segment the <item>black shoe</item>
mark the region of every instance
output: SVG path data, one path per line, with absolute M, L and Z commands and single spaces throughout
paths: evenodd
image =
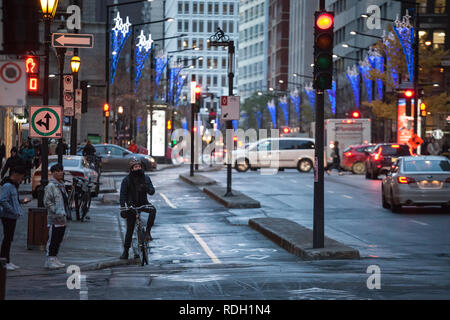
M 124 260 L 128 260 L 128 251 L 130 250 L 126 249 L 125 249 L 120 257 L 120 259 Z

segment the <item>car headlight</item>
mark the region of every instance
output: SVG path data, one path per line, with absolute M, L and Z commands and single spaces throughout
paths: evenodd
M 154 158 L 148 156 L 144 157 L 151 162 L 155 162 Z

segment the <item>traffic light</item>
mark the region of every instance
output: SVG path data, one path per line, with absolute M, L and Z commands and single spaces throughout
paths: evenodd
M 403 93 L 403 98 L 404 98 L 406 103 L 405 110 L 405 114 L 406 116 L 410 116 L 412 115 L 412 111 L 411 100 L 414 96 L 414 90 L 412 89 L 405 89 Z
M 87 85 L 88 87 L 88 82 L 86 81 L 80 81 L 80 87 L 82 91 L 82 105 L 81 112 L 83 113 L 87 113 L 88 111 L 88 90 Z
M 420 116 L 422 117 L 426 117 L 427 115 L 427 108 L 426 104 L 422 102 L 420 105 Z
M 167 122 L 167 130 L 172 130 L 172 122 L 173 121 L 169 120 Z
M 318 90 L 332 89 L 333 59 L 332 57 L 333 53 L 333 46 L 334 12 L 320 11 L 316 11 L 315 14 L 314 37 L 314 75 L 313 88 Z
M 289 134 L 291 131 L 289 127 L 283 127 L 282 130 L 283 134 Z
M 35 56 L 26 56 L 25 59 L 25 68 L 27 75 L 27 90 L 29 95 L 35 95 L 39 94 L 39 68 L 40 66 L 39 57 Z
M 201 103 L 201 93 L 202 89 L 198 84 L 195 88 L 195 108 L 194 112 L 197 113 L 201 112 L 200 111 Z
M 40 47 L 39 36 L 39 28 L 40 18 L 41 18 L 39 1 L 19 0 L 2 0 L 3 24 L 3 28 L 0 28 L 0 32 L 3 32 L 3 37 L 0 36 L 4 40 L 0 44 L 0 49 L 3 45 L 2 52 L 4 54 L 14 54 L 16 55 L 25 54 L 30 51 L 38 51 Z
M 105 103 L 103 107 L 104 117 L 109 118 L 110 114 L 110 109 L 109 105 Z
M 352 118 L 354 119 L 358 119 L 362 116 L 361 115 L 359 111 L 353 111 L 352 114 Z

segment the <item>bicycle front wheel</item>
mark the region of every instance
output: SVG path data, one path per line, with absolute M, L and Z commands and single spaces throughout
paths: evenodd
M 138 235 L 139 253 L 140 257 L 139 257 L 141 262 L 141 266 L 144 266 L 144 264 L 148 264 L 148 256 L 147 243 L 145 238 L 145 234 L 144 230 L 138 230 L 137 235 Z

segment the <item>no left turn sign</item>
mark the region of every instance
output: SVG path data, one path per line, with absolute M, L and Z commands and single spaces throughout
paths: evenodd
M 35 138 L 62 138 L 62 106 L 30 106 L 30 117 L 29 121 L 30 125 L 29 132 L 29 136 Z

